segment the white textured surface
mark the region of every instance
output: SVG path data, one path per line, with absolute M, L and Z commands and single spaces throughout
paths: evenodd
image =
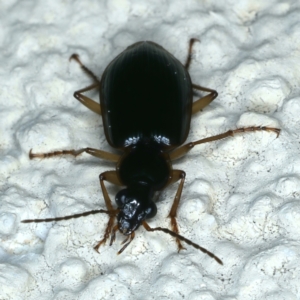
M 0 147 L 1 155 L 0 178 L 0 299 L 227 299 L 300 299 L 300 87 L 300 1 L 286 1 L 216 1 L 130 1 L 122 0 L 100 1 L 12 1 L 1 1 L 0 16 L 1 77 L 0 98 Z M 220 266 L 204 254 L 190 247 L 178 254 L 175 243 L 172 238 L 162 233 L 147 233 L 141 228 L 137 231 L 135 240 L 121 256 L 116 255 L 121 239 L 120 235 L 113 247 L 103 246 L 99 255 L 91 248 L 102 236 L 108 216 L 97 215 L 75 220 L 46 224 L 21 224 L 21 219 L 60 216 L 105 207 L 97 176 L 105 170 L 112 169 L 113 165 L 85 155 L 75 159 L 71 157 L 29 161 L 28 154 L 30 148 L 37 152 L 87 147 L 110 150 L 105 140 L 101 119 L 77 102 L 72 95 L 75 90 L 87 86 L 90 82 L 75 62 L 67 61 L 73 52 L 79 53 L 83 62 L 100 76 L 107 64 L 128 45 L 140 40 L 152 40 L 160 44 L 182 61 L 186 58 L 188 40 L 192 37 L 202 40 L 194 47 L 194 57 L 190 71 L 194 83 L 216 89 L 220 96 L 201 113 L 194 116 L 188 141 L 213 135 L 238 127 L 255 125 L 278 126 L 283 130 L 278 140 L 273 133 L 251 133 L 197 147 L 176 164 L 176 168 L 186 170 L 187 177 L 178 216 L 181 233 L 210 250 L 224 260 L 224 266 Z M 149 225 L 168 226 L 167 214 L 178 186 L 174 185 L 161 193 L 157 216 Z M 117 188 L 109 187 L 112 200 Z

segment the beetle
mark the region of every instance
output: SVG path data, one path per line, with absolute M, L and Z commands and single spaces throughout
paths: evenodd
M 192 56 L 192 49 L 196 39 L 190 39 L 187 58 L 184 65 L 171 54 L 158 44 L 148 41 L 138 42 L 130 46 L 118 55 L 106 68 L 100 80 L 82 63 L 77 54 L 73 54 L 69 59 L 76 61 L 87 75 L 93 79 L 93 83 L 89 86 L 75 92 L 74 97 L 89 109 L 102 116 L 104 132 L 110 146 L 119 150 L 121 154 L 115 154 L 92 148 L 84 148 L 77 150 L 65 150 L 46 153 L 34 153 L 30 150 L 29 155 L 30 159 L 66 155 L 77 156 L 85 152 L 96 157 L 116 163 L 116 169 L 104 172 L 99 175 L 101 189 L 107 209 L 94 210 L 69 216 L 55 218 L 22 220 L 23 223 L 60 221 L 103 212 L 109 216 L 103 239 L 94 247 L 96 250 L 110 238 L 110 246 L 114 242 L 117 230 L 126 236 L 118 255 L 134 240 L 135 232 L 141 225 L 148 231 L 162 231 L 176 238 L 178 251 L 184 249 L 182 242 L 186 243 L 214 258 L 218 263 L 223 264 L 221 259 L 206 249 L 179 234 L 176 217 L 186 175 L 184 171 L 172 168 L 172 162 L 188 153 L 194 146 L 232 136 L 237 133 L 257 131 L 264 131 L 275 132 L 279 137 L 280 129 L 271 127 L 254 127 L 240 128 L 185 144 L 190 128 L 191 116 L 204 108 L 218 96 L 217 92 L 212 89 L 193 84 L 188 71 Z M 160 227 L 153 228 L 145 221 L 156 216 L 157 208 L 153 199 L 155 193 L 178 181 L 179 183 L 169 215 L 172 230 Z M 105 181 L 116 185 L 125 187 L 114 196 L 118 208 L 114 208 L 104 183 Z M 94 89 L 100 89 L 100 104 L 83 94 Z M 209 93 L 193 102 L 193 90 Z

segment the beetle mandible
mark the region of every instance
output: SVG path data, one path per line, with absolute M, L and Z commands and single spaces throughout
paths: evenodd
M 69 58 L 78 62 L 85 73 L 93 79 L 93 84 L 74 93 L 74 97 L 89 109 L 102 116 L 105 135 L 110 146 L 120 151 L 120 155 L 92 148 L 84 148 L 77 150 L 65 150 L 46 153 L 34 153 L 30 150 L 29 155 L 30 159 L 66 155 L 78 156 L 84 152 L 99 158 L 116 163 L 116 170 L 102 172 L 99 177 L 101 188 L 107 209 L 94 210 L 69 216 L 55 218 L 22 220 L 23 223 L 57 221 L 80 217 L 98 213 L 106 213 L 109 217 L 103 239 L 94 247 L 98 252 L 100 246 L 110 238 L 110 246 L 114 241 L 117 230 L 126 236 L 123 247 L 119 250 L 118 254 L 122 252 L 134 238 L 136 230 L 142 225 L 148 231 L 162 231 L 175 237 L 179 252 L 183 248 L 182 241 L 207 254 L 221 264 L 222 260 L 206 249 L 179 234 L 176 217 L 186 175 L 184 171 L 172 168 L 172 162 L 183 156 L 195 146 L 201 144 L 226 138 L 238 133 L 256 131 L 267 131 L 274 132 L 279 135 L 281 129 L 270 127 L 254 127 L 240 128 L 217 135 L 184 144 L 189 133 L 191 116 L 201 110 L 217 97 L 217 92 L 212 89 L 193 84 L 188 71 L 191 62 L 193 45 L 196 39 L 190 39 L 188 55 L 184 66 L 171 54 L 156 43 L 148 41 L 137 42 L 126 49 L 113 60 L 106 68 L 100 80 L 86 67 L 82 63 L 76 53 Z M 154 199 L 154 193 L 178 181 L 179 185 L 169 215 L 172 230 L 160 227 L 151 228 L 146 220 L 152 218 L 156 215 L 157 209 Z M 115 199 L 118 208 L 114 208 L 104 183 L 105 181 L 125 188 L 119 191 Z M 93 89 L 100 89 L 100 104 L 82 94 Z M 193 102 L 193 90 L 209 93 Z

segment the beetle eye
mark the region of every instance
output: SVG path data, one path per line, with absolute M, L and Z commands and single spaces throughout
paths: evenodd
M 116 196 L 115 199 L 116 202 L 118 207 L 121 208 L 125 207 L 124 206 L 128 201 L 128 189 L 124 189 L 120 191 L 119 191 Z
M 157 212 L 157 208 L 154 202 L 151 201 L 151 202 L 148 208 L 145 210 L 146 216 L 147 219 L 152 218 L 156 215 Z

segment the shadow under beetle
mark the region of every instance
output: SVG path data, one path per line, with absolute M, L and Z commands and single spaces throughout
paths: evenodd
M 128 246 L 135 236 L 135 232 L 141 224 L 148 231 L 162 231 L 176 238 L 178 250 L 184 249 L 182 241 L 207 254 L 219 263 L 223 264 L 220 258 L 204 248 L 180 235 L 176 219 L 177 211 L 186 175 L 182 170 L 172 169 L 172 162 L 181 157 L 197 145 L 222 139 L 238 133 L 256 131 L 267 131 L 274 132 L 279 135 L 280 129 L 269 127 L 249 127 L 230 130 L 225 133 L 188 143 L 183 145 L 188 135 L 190 127 L 191 115 L 197 113 L 217 97 L 216 91 L 192 83 L 188 70 L 191 61 L 193 44 L 197 39 L 191 39 L 189 43 L 189 52 L 184 66 L 171 54 L 156 43 L 146 41 L 138 42 L 130 46 L 115 58 L 106 68 L 100 80 L 87 68 L 82 64 L 77 54 L 73 54 L 70 59 L 77 61 L 85 73 L 93 79 L 93 84 L 74 93 L 74 97 L 91 110 L 102 116 L 106 139 L 111 146 L 121 151 L 119 155 L 92 148 L 85 148 L 77 150 L 67 150 L 35 154 L 30 151 L 30 158 L 45 158 L 53 156 L 68 155 L 76 156 L 84 152 L 99 158 L 116 163 L 116 170 L 106 171 L 99 175 L 100 183 L 107 210 L 100 209 L 74 215 L 56 218 L 23 220 L 22 223 L 59 221 L 100 213 L 108 214 L 109 218 L 103 238 L 94 248 L 98 251 L 99 247 L 111 236 L 110 245 L 114 242 L 117 230 L 127 236 L 118 254 L 122 252 Z M 178 181 L 179 185 L 169 215 L 172 230 L 159 227 L 151 228 L 146 221 L 156 215 L 157 207 L 153 200 L 155 193 Z M 119 191 L 115 197 L 117 208 L 114 208 L 103 181 L 127 188 Z M 93 89 L 100 89 L 100 104 L 82 94 Z M 208 93 L 209 94 L 193 102 L 193 89 Z

